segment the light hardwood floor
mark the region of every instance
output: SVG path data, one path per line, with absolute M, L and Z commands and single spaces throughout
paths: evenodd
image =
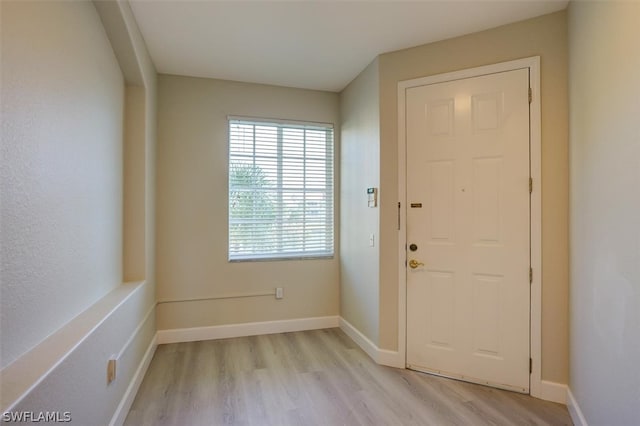
M 157 425 L 333 425 L 572 425 L 566 407 L 519 394 L 400 369 L 378 366 L 340 329 L 319 330 L 208 341 L 162 345 L 157 350 L 125 422 L 128 426 Z

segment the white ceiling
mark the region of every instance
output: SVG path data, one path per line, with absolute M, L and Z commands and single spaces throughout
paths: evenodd
M 340 91 L 379 54 L 474 32 L 564 9 L 568 1 L 530 1 L 522 0 L 500 1 L 420 1 L 408 2 L 395 0 L 381 1 L 332 1 L 324 0 L 288 1 L 241 1 L 129 0 L 158 72 L 162 73 L 233 80 L 332 91 Z

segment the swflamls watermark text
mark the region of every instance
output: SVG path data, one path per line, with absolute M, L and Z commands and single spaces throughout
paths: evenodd
M 67 423 L 72 421 L 71 413 L 67 411 L 63 412 L 59 411 L 41 411 L 37 412 L 33 411 L 10 411 L 2 414 L 2 421 L 7 423 L 16 422 L 14 423 L 23 422 L 31 422 L 35 423 L 40 422 Z

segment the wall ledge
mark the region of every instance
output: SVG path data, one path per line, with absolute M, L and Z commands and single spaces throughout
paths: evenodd
M 176 329 L 159 330 L 157 334 L 158 338 L 158 344 L 176 343 L 229 338 L 300 331 L 328 328 L 334 328 L 339 326 L 339 316 L 326 316 L 324 317 L 317 317 L 270 321 L 223 325 Z
M 46 338 L 40 343 L 0 371 L 0 382 L 2 386 L 2 391 L 0 397 L 0 407 L 3 414 L 9 411 L 13 408 L 36 387 L 124 303 L 144 285 L 144 281 L 139 282 L 123 283 Z

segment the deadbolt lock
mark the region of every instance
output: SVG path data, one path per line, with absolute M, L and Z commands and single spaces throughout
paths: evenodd
M 411 259 L 409 262 L 409 266 L 413 269 L 417 268 L 419 266 L 424 266 L 424 263 L 418 261 L 414 259 Z

